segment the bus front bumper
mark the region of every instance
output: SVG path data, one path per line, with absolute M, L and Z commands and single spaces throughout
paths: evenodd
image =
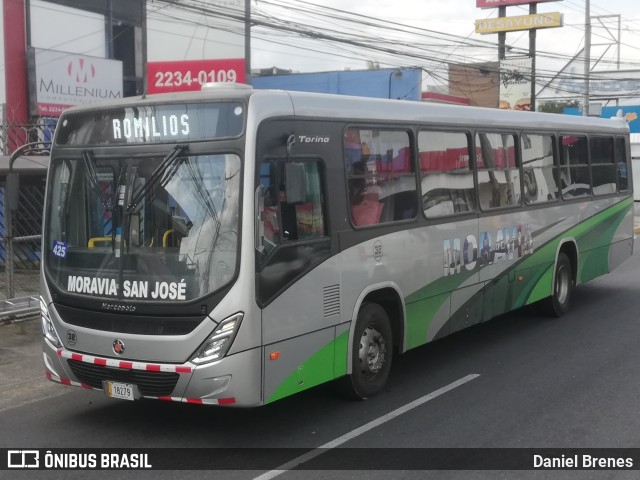
M 200 365 L 190 363 L 180 364 L 162 364 L 93 356 L 53 346 L 47 339 L 43 337 L 43 357 L 46 368 L 45 375 L 51 381 L 66 385 L 101 391 L 108 395 L 111 389 L 107 388 L 108 382 L 132 386 L 135 399 L 150 399 L 197 404 L 242 407 L 258 406 L 262 404 L 261 349 L 257 348 L 234 354 L 218 361 Z

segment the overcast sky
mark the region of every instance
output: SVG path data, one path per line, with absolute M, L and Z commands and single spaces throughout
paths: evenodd
M 382 67 L 419 66 L 432 73 L 435 83 L 444 82 L 445 62 L 470 63 L 497 59 L 497 34 L 481 35 L 475 33 L 475 20 L 497 17 L 497 9 L 477 9 L 475 0 L 362 0 L 347 3 L 341 0 L 252 0 L 253 17 L 282 25 L 287 21 L 294 26 L 331 33 L 352 39 L 365 38 L 364 43 L 387 47 L 392 40 L 397 50 L 412 48 L 414 52 L 423 52 L 427 58 L 394 55 L 324 40 L 305 39 L 298 34 L 269 30 L 257 26 L 252 29 L 252 68 L 278 67 L 301 72 L 367 68 L 367 61 L 375 62 Z M 226 58 L 238 58 L 244 55 L 242 23 L 173 11 L 162 2 L 149 2 L 149 61 Z M 34 46 L 97 56 L 104 56 L 104 23 L 100 16 L 86 13 L 70 14 L 68 9 L 38 0 L 31 0 L 32 11 L 39 9 L 44 13 L 32 18 L 37 29 L 32 38 Z M 537 31 L 538 69 L 553 72 L 561 68 L 569 58 L 577 54 L 584 45 L 585 0 L 563 0 L 538 4 L 538 13 L 559 11 L 564 15 L 564 27 Z M 631 67 L 640 69 L 640 0 L 591 0 L 591 16 L 622 15 L 621 59 Z M 418 33 L 402 33 L 397 29 L 406 29 L 402 24 L 456 35 L 462 38 L 437 39 Z M 212 7 L 229 11 L 244 7 L 244 0 L 206 0 Z M 507 45 L 528 49 L 528 32 L 507 33 Z M 598 21 L 594 19 L 592 44 L 611 42 L 612 38 Z M 612 48 L 596 69 L 615 69 L 616 50 Z M 528 14 L 528 5 L 507 7 L 507 16 Z M 606 47 L 594 45 L 591 56 L 597 59 Z M 384 20 L 376 27 L 363 26 L 362 21 L 376 23 L 367 16 Z M 617 19 L 602 19 L 615 32 Z M 478 49 L 477 41 L 490 42 Z M 336 17 L 349 17 L 350 21 L 338 21 Z M 0 102 L 4 91 L 0 87 Z M 341 10 L 332 12 L 326 8 Z
M 497 43 L 497 34 L 481 35 L 475 33 L 475 19 L 498 17 L 497 9 L 478 9 L 475 0 L 362 0 L 349 3 L 349 11 L 386 19 L 390 21 L 458 35 L 466 38 Z M 253 49 L 253 68 L 276 66 L 304 71 L 349 68 L 366 68 L 366 61 L 351 60 L 335 56 L 336 50 L 326 46 L 328 54 L 306 51 L 273 44 L 254 38 Z M 537 31 L 537 50 L 572 56 L 579 52 L 584 44 L 585 0 L 563 0 L 538 4 L 538 12 L 561 12 L 564 16 L 564 27 Z M 640 2 L 636 0 L 591 0 L 591 16 L 622 15 L 622 59 L 640 64 Z M 528 48 L 528 32 L 507 33 L 507 44 Z M 592 43 L 601 43 L 612 40 L 597 20 L 593 22 Z M 470 50 L 461 45 L 455 53 L 463 59 L 468 51 L 468 62 L 479 61 L 477 50 Z M 528 15 L 528 5 L 507 7 L 507 16 Z M 346 4 L 342 0 L 322 0 L 321 5 L 344 9 Z M 497 51 L 487 51 L 487 59 L 497 59 Z M 602 19 L 608 26 L 615 27 L 613 19 Z M 593 46 L 595 55 L 601 53 L 604 47 Z M 258 2 L 254 9 L 261 11 L 267 9 Z M 612 50 L 608 58 L 616 58 Z
M 252 0 L 252 18 L 285 27 L 301 27 L 303 31 L 313 34 L 319 32 L 353 40 L 362 39 L 365 44 L 402 51 L 411 50 L 415 55 L 396 55 L 352 45 L 324 40 L 312 40 L 293 32 L 269 30 L 256 24 L 252 29 L 252 54 L 251 65 L 253 69 L 277 67 L 298 72 L 311 72 L 350 69 L 366 69 L 368 60 L 383 67 L 418 66 L 427 72 L 426 83 L 441 86 L 447 84 L 447 63 L 471 63 L 497 60 L 497 34 L 481 35 L 475 33 L 475 20 L 498 17 L 497 9 L 476 9 L 476 0 L 362 0 L 347 3 L 341 0 Z M 210 58 L 243 57 L 243 25 L 236 22 L 235 27 L 215 18 L 199 18 L 199 26 L 190 22 L 183 12 L 174 12 L 160 3 L 149 3 L 150 28 L 149 57 L 150 61 Z M 597 70 L 616 70 L 617 48 L 597 44 L 610 43 L 617 38 L 617 15 L 621 15 L 622 68 L 640 68 L 640 0 L 591 0 L 591 16 L 595 17 L 592 24 L 592 58 L 597 59 L 609 49 L 597 66 Z M 559 12 L 564 16 L 564 26 L 559 28 L 537 30 L 537 70 L 540 80 L 551 77 L 583 48 L 585 35 L 585 0 L 561 0 L 537 4 L 538 13 Z M 508 53 L 509 58 L 528 53 L 529 33 L 524 31 L 507 33 L 507 45 L 519 48 Z M 210 6 L 228 5 L 230 9 L 244 8 L 244 0 L 210 0 Z M 437 38 L 423 31 L 403 32 L 406 26 L 451 34 L 458 37 Z M 507 16 L 527 15 L 529 11 L 529 5 L 507 7 Z M 361 22 L 378 23 L 376 27 Z M 166 41 L 169 34 L 173 41 Z

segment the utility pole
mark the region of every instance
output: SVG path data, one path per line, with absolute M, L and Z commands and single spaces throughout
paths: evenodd
M 583 101 L 582 116 L 589 116 L 589 90 L 590 68 L 590 58 L 591 36 L 590 0 L 585 0 L 585 37 L 584 58 L 584 82 Z
M 530 109 L 531 111 L 535 111 L 536 99 L 536 35 L 537 29 L 529 29 L 529 55 L 531 59 L 531 72 Z M 529 8 L 529 14 L 534 16 L 537 12 L 537 3 L 530 3 Z
M 244 41 L 245 45 L 245 82 L 249 85 L 251 85 L 251 18 L 251 0 L 245 0 L 245 37 Z
M 499 61 L 506 58 L 506 32 L 499 32 L 498 34 L 499 50 L 498 55 Z M 498 14 L 499 18 L 506 17 L 506 6 L 498 6 Z

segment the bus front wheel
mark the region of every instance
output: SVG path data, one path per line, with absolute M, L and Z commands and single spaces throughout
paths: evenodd
M 570 259 L 564 252 L 560 252 L 557 259 L 554 278 L 552 295 L 545 302 L 545 309 L 548 314 L 552 316 L 559 317 L 563 315 L 569 311 L 571 299 L 575 282 L 573 275 L 573 271 Z
M 393 351 L 392 332 L 389 318 L 385 310 L 380 305 L 373 303 L 364 303 L 359 311 L 354 332 L 351 361 L 352 373 L 343 378 L 343 389 L 349 397 L 363 400 L 381 391 L 385 386 L 390 370 Z

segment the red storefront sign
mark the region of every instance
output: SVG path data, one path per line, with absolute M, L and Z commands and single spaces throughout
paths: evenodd
M 245 83 L 245 59 L 219 59 L 214 60 L 171 61 L 155 62 L 148 62 L 147 67 L 148 86 L 147 90 L 148 94 L 190 91 L 199 91 L 205 83 L 218 82 Z

